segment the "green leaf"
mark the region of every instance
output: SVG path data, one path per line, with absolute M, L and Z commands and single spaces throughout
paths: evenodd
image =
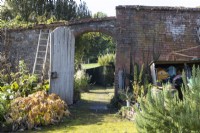
M 11 84 L 11 88 L 13 91 L 17 91 L 19 88 L 19 86 L 17 82 L 15 82 Z

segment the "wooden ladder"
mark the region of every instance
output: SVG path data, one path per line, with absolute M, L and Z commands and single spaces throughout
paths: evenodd
M 34 74 L 38 76 L 41 80 L 43 80 L 45 72 L 45 68 L 46 64 L 47 56 L 49 44 L 50 43 L 49 40 L 50 40 L 49 37 L 50 31 L 48 30 L 40 30 L 39 38 L 38 41 L 37 50 L 36 52 L 34 64 L 32 74 Z

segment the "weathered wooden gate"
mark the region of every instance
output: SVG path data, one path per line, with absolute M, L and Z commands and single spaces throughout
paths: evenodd
M 50 47 L 51 51 L 50 58 L 50 74 L 51 72 L 50 81 L 50 93 L 54 93 L 58 94 L 61 98 L 67 102 L 67 104 L 72 104 L 73 102 L 73 93 L 74 73 L 74 60 L 75 42 L 75 38 L 72 32 L 71 32 L 70 28 L 66 27 L 58 27 L 51 33 L 50 38 Z

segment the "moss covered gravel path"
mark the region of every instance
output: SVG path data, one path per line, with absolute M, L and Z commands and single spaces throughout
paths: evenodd
M 112 110 L 108 109 L 106 105 L 109 104 L 110 100 L 112 97 L 114 93 L 114 89 L 108 88 L 107 89 L 100 87 L 96 87 L 92 89 L 87 93 L 82 93 L 82 100 L 78 102 L 74 105 L 70 107 L 71 116 L 70 118 L 66 118 L 63 122 L 57 125 L 47 127 L 43 127 L 42 130 L 38 131 L 39 130 L 35 131 L 32 132 L 63 133 L 94 133 L 135 133 L 137 132 L 135 126 L 133 122 L 127 120 L 121 119 L 114 114 L 117 113 Z

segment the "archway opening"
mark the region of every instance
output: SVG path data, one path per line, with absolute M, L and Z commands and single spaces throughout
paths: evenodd
M 98 103 L 99 102 L 110 102 L 110 97 L 111 99 L 114 94 L 114 75 L 115 69 L 116 43 L 115 39 L 111 36 L 102 32 L 86 32 L 76 36 L 75 43 L 75 70 L 74 99 L 75 101 L 79 99 L 80 98 L 80 93 L 82 93 L 81 96 L 85 97 L 87 94 L 84 95 L 84 92 L 94 93 L 95 97 L 95 93 L 102 94 L 106 93 L 110 96 L 108 97 L 104 97 L 104 96 L 100 99 L 96 99 Z M 104 90 L 103 92 L 100 90 Z M 92 99 L 94 98 L 89 98 Z

